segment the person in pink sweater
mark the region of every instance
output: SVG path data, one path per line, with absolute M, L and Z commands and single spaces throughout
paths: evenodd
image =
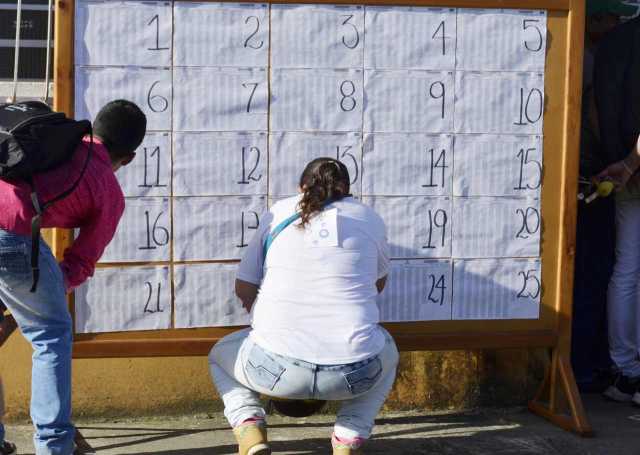
M 50 200 L 64 191 L 80 179 L 77 188 L 68 196 L 49 207 L 43 215 L 42 228 L 80 229 L 73 243 L 64 253 L 63 260 L 58 264 L 46 242 L 40 241 L 39 259 L 40 277 L 36 292 L 31 292 L 32 272 L 30 264 L 31 240 L 31 219 L 36 214 L 31 199 L 32 187 L 26 183 L 11 183 L 0 180 L 0 300 L 10 311 L 23 335 L 33 346 L 31 401 L 31 417 L 35 427 L 36 455 L 71 455 L 74 450 L 75 429 L 71 421 L 71 370 L 72 322 L 65 295 L 93 275 L 96 263 L 113 237 L 125 207 L 124 196 L 114 172 L 131 161 L 146 132 L 146 117 L 136 104 L 123 100 L 117 100 L 109 103 L 99 112 L 93 124 L 93 139 L 85 137 L 70 161 L 52 170 L 35 176 L 34 185 L 40 202 Z M 4 428 L 0 423 L 0 455 L 11 454 L 11 447 L 4 442 Z

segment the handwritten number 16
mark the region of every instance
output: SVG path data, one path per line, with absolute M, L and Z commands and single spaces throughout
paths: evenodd
M 141 250 L 151 250 L 155 249 L 159 246 L 164 246 L 168 244 L 170 238 L 169 231 L 164 227 L 158 225 L 160 219 L 165 212 L 160 212 L 153 223 L 151 224 L 149 211 L 145 211 L 146 229 L 146 245 L 138 248 Z

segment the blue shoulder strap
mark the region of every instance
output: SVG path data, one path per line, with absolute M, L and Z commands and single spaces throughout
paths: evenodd
M 296 213 L 283 221 L 274 228 L 267 236 L 264 241 L 263 248 L 263 260 L 265 260 L 268 251 L 271 245 L 277 236 L 285 229 L 294 222 L 301 217 L 300 213 Z

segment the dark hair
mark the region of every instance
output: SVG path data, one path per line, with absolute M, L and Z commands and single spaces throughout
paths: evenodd
M 349 195 L 350 185 L 350 179 L 348 170 L 344 164 L 337 160 L 332 158 L 323 157 L 315 159 L 307 164 L 301 176 L 299 184 L 303 194 L 298 206 L 301 213 L 301 227 L 305 227 L 313 216 L 319 212 L 329 203 L 338 200 Z
M 122 99 L 109 102 L 103 107 L 97 115 L 93 123 L 93 133 L 102 140 L 109 153 L 112 163 L 121 159 L 132 158 L 135 151 L 143 141 L 146 131 L 147 120 L 145 115 L 135 103 Z

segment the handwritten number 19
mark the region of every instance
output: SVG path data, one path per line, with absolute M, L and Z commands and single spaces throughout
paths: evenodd
M 255 211 L 251 211 L 247 212 L 242 211 L 241 216 L 241 238 L 240 243 L 235 246 L 238 248 L 243 248 L 249 246 L 246 242 L 245 233 L 246 230 L 257 230 L 259 226 L 259 215 Z M 245 212 L 253 216 L 256 223 L 252 225 L 250 224 L 246 224 L 245 217 Z
M 428 240 L 427 244 L 421 248 L 426 249 L 433 249 L 438 248 L 438 245 L 434 244 L 433 240 L 434 236 L 434 229 L 440 229 L 441 231 L 440 242 L 438 242 L 440 247 L 445 247 L 446 231 L 446 227 L 448 219 L 447 213 L 443 209 L 439 209 L 434 212 L 432 210 L 428 210 L 428 221 L 429 225 L 428 232 Z

